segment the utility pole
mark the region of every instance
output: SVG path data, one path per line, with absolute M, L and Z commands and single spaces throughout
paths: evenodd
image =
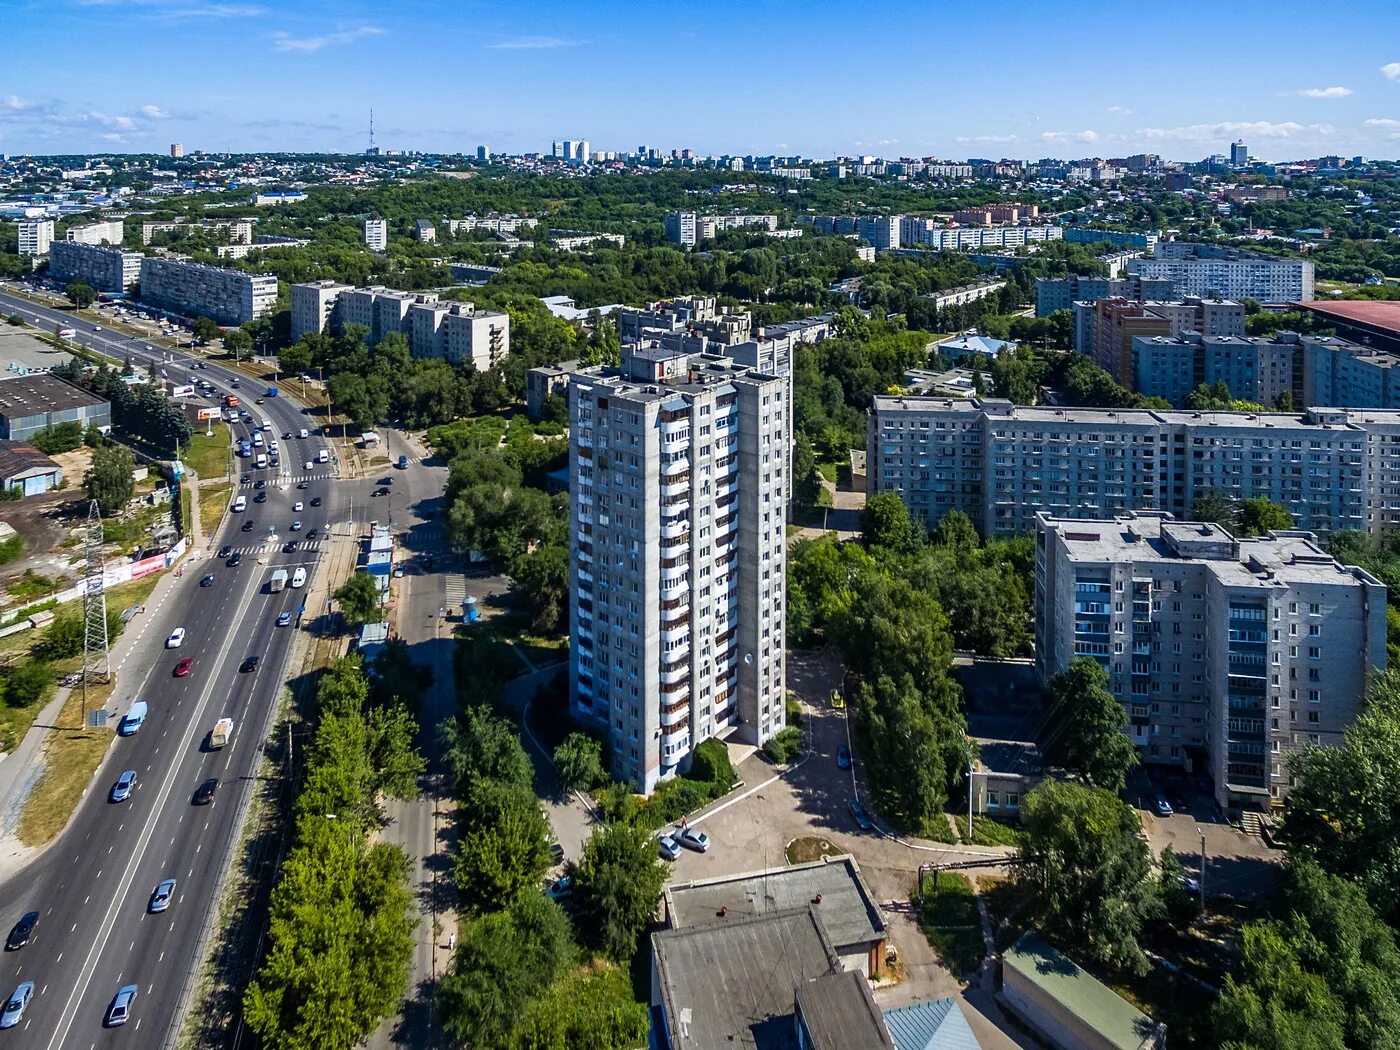
M 1197 829 L 1200 833 L 1200 840 L 1201 846 L 1198 881 L 1199 897 L 1200 908 L 1204 911 L 1205 905 L 1205 881 L 1206 859 L 1206 844 L 1205 835 L 1203 830 Z

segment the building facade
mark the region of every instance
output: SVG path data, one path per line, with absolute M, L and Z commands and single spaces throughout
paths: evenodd
M 470 302 L 426 302 L 410 305 L 405 319 L 411 351 L 414 357 L 444 359 L 454 364 L 471 363 L 477 371 L 486 371 L 501 361 L 509 351 L 509 316 L 503 312 L 479 310 Z
M 570 689 L 573 714 L 607 732 L 615 775 L 648 792 L 686 767 L 693 749 L 706 739 L 732 735 L 759 745 L 784 727 L 786 458 L 789 430 L 787 382 L 718 356 L 628 347 L 618 369 L 589 368 L 570 375 Z
M 111 426 L 110 403 L 84 389 L 48 373 L 34 373 L 0 380 L 0 441 L 27 441 L 35 434 L 48 428 L 66 423 L 75 423 L 84 428 L 95 426 L 105 431 Z
M 1148 397 L 1161 397 L 1180 407 L 1190 393 L 1202 384 L 1225 383 L 1234 398 L 1274 407 L 1285 393 L 1293 398 L 1295 362 L 1301 359 L 1301 347 L 1295 335 L 1291 340 L 1256 337 L 1201 335 L 1191 331 L 1179 336 L 1135 336 L 1132 341 L 1133 389 Z
M 141 301 L 161 309 L 191 317 L 205 316 L 222 325 L 239 325 L 271 313 L 276 307 L 278 288 L 276 276 L 268 274 L 253 274 L 196 263 L 175 257 L 145 257 L 140 264 Z
M 133 287 L 140 279 L 143 256 L 139 253 L 87 242 L 63 241 L 52 244 L 50 251 L 50 276 L 63 283 L 78 281 L 86 283 L 96 291 L 106 293 L 123 293 Z
M 43 218 L 39 219 L 22 219 L 17 224 L 17 250 L 19 255 L 39 257 L 47 255 L 53 242 L 55 224 L 53 219 Z
M 1133 511 L 1162 510 L 1188 520 L 1197 499 L 1213 492 L 1233 501 L 1261 496 L 1287 507 L 1299 528 L 1322 534 L 1347 529 L 1376 533 L 1400 524 L 1400 411 L 1313 408 L 1300 413 L 1248 413 L 1022 407 L 1003 400 L 879 396 L 874 398 L 867 435 L 867 492 L 899 492 L 914 516 L 931 528 L 950 510 L 964 511 L 984 535 L 1011 535 L 1032 532 L 1038 511 L 1065 518 L 1106 518 Z
M 1117 278 L 1102 278 L 1072 275 L 1061 278 L 1036 278 L 1036 317 L 1047 317 L 1060 310 L 1070 310 L 1075 301 L 1091 302 L 1112 298 L 1139 300 L 1170 301 L 1180 298 L 1175 281 L 1169 279 L 1157 280 L 1132 276 Z
M 119 219 L 69 227 L 67 231 L 66 241 L 92 245 L 104 244 L 120 246 L 124 239 L 124 223 Z
M 364 220 L 364 242 L 371 251 L 382 252 L 387 247 L 388 233 L 388 221 L 380 217 L 371 217 Z
M 1152 257 L 1131 260 L 1128 264 L 1129 272 L 1143 278 L 1175 280 L 1180 295 L 1240 300 L 1251 298 L 1263 303 L 1278 304 L 1312 299 L 1314 292 L 1314 264 L 1306 260 L 1275 257 L 1217 245 L 1172 241 L 1160 241 Z
M 328 279 L 291 285 L 291 337 L 294 342 L 309 334 L 322 334 L 339 327 L 338 304 L 343 293 L 353 290 L 353 286 L 339 283 Z
M 1308 745 L 1337 746 L 1360 710 L 1367 675 L 1386 665 L 1386 588 L 1365 570 L 1340 565 L 1306 532 L 1275 532 L 1263 537 L 1236 539 L 1217 525 L 1173 521 L 1170 515 L 1141 514 L 1105 520 L 1059 519 L 1042 514 L 1036 520 L 1036 647 L 1038 670 L 1046 680 L 1078 656 L 1093 658 L 1108 672 L 1110 689 L 1126 708 L 1129 734 L 1146 761 L 1210 774 L 1219 804 L 1228 810 L 1266 809 L 1283 804 L 1289 789 L 1288 755 Z
M 1074 350 L 1089 356 L 1123 386 L 1131 386 L 1134 380 L 1133 341 L 1139 337 L 1175 337 L 1188 333 L 1243 338 L 1245 334 L 1245 311 L 1243 305 L 1229 300 L 1193 298 L 1175 301 L 1131 300 L 1116 298 L 1101 299 L 1091 302 L 1074 302 L 1073 309 Z

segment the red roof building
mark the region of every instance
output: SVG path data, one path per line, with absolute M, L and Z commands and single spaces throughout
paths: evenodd
M 1339 336 L 1362 344 L 1400 354 L 1400 301 L 1340 300 L 1313 300 L 1292 304 L 1326 319 L 1336 327 Z

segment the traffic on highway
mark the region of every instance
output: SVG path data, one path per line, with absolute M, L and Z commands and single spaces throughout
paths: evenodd
M 265 741 L 277 708 L 297 627 L 320 612 L 303 608 L 330 522 L 347 518 L 349 503 L 332 482 L 330 449 L 300 405 L 281 395 L 266 399 L 258 419 L 233 423 L 235 441 L 250 440 L 253 432 L 285 435 L 279 465 L 245 466 L 235 480 L 238 497 L 266 494 L 263 502 L 229 514 L 171 587 L 167 599 L 127 629 L 136 636 L 109 706 L 118 733 L 67 829 L 30 864 L 0 885 L 0 927 L 9 932 L 0 969 L 0 1026 L 27 1033 L 20 1045 L 56 1048 L 102 1046 L 145 1048 L 172 1044 L 202 953 L 242 812 L 254 788 Z M 195 362 L 184 356 L 108 330 L 76 331 L 73 340 L 121 360 L 126 354 L 154 369 L 186 369 Z M 70 315 L 0 291 L 0 306 L 50 331 L 72 322 Z M 217 391 L 232 392 L 240 382 L 235 372 L 201 361 L 200 373 Z

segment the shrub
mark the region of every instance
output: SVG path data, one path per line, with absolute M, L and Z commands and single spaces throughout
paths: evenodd
M 725 744 L 718 739 L 710 738 L 701 743 L 694 749 L 690 770 L 687 775 L 690 780 L 717 785 L 723 791 L 727 791 L 733 785 L 735 777 Z
M 776 734 L 763 745 L 764 754 L 775 763 L 784 764 L 789 763 L 801 753 L 803 744 L 802 731 L 795 726 L 789 725 Z

